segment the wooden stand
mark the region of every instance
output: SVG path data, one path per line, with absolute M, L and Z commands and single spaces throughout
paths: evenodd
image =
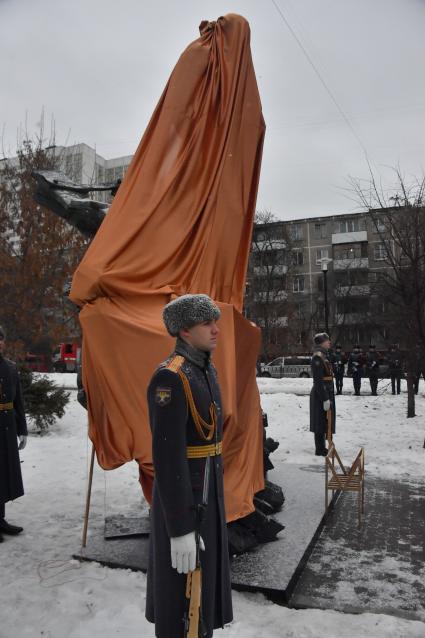
M 333 443 L 329 449 L 325 462 L 325 508 L 327 512 L 329 507 L 328 493 L 330 489 L 333 496 L 336 490 L 358 492 L 358 527 L 360 528 L 363 521 L 364 511 L 364 487 L 365 463 L 364 448 L 361 448 L 356 457 L 349 470 L 346 469 Z M 335 458 L 339 467 L 335 468 Z
M 325 510 L 328 511 L 329 505 L 328 492 L 332 490 L 332 499 L 336 490 L 358 492 L 358 527 L 360 528 L 363 520 L 364 512 L 364 488 L 365 466 L 365 459 L 364 448 L 361 448 L 350 468 L 347 470 L 342 462 L 333 442 L 332 429 L 332 413 L 329 409 L 326 414 L 327 420 L 327 430 L 328 452 L 325 461 Z M 335 459 L 339 467 L 335 468 Z

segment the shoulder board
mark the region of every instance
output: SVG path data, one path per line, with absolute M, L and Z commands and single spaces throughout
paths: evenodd
M 173 372 L 178 373 L 182 366 L 185 361 L 184 357 L 180 355 L 175 355 L 164 368 Z

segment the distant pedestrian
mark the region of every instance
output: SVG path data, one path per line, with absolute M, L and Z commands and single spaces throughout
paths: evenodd
M 24 449 L 27 439 L 27 428 L 20 382 L 18 373 L 15 363 L 4 357 L 6 342 L 5 331 L 0 326 L 0 542 L 3 542 L 3 534 L 16 535 L 23 531 L 22 527 L 12 525 L 5 520 L 5 503 L 16 499 L 24 494 L 19 455 L 19 450 Z
M 371 392 L 372 396 L 377 396 L 377 390 L 379 378 L 379 357 L 376 351 L 376 346 L 370 343 L 369 350 L 366 355 L 366 370 L 369 377 Z
M 337 393 L 338 395 L 342 394 L 344 374 L 345 363 L 341 345 L 337 344 L 334 351 L 331 356 L 331 360 L 336 386 Z
M 313 385 L 310 395 L 310 431 L 314 433 L 315 447 L 315 454 L 318 456 L 326 456 L 328 451 L 326 447 L 326 436 L 328 424 L 328 414 L 331 418 L 332 432 L 335 432 L 335 406 L 334 387 L 332 365 L 329 359 L 329 351 L 331 344 L 329 336 L 325 333 L 320 333 L 315 335 L 314 340 L 314 350 L 311 362 L 311 369 L 313 380 Z
M 390 348 L 387 357 L 388 364 L 391 381 L 392 393 L 393 395 L 398 394 L 400 394 L 400 390 L 403 364 L 401 354 L 396 344 L 393 344 Z
M 360 349 L 360 345 L 356 344 L 353 349 L 348 359 L 348 373 L 352 376 L 355 395 L 360 396 L 362 374 L 363 360 L 363 356 Z

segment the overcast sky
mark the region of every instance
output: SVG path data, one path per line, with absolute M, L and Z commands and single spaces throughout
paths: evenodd
M 13 154 L 18 130 L 27 120 L 29 133 L 35 132 L 43 107 L 48 130 L 52 115 L 56 122 L 56 144 L 86 142 L 107 158 L 130 154 L 134 152 L 180 52 L 198 36 L 198 26 L 202 19 L 212 19 L 229 12 L 240 13 L 250 21 L 252 51 L 267 128 L 257 208 L 270 210 L 282 219 L 350 212 L 359 209 L 346 193 L 347 176 L 367 177 L 367 166 L 361 144 L 365 147 L 373 167 L 382 177 L 385 184 L 394 182 L 390 168 L 399 164 L 407 178 L 423 175 L 425 164 L 425 0 L 276 0 L 287 21 L 300 39 L 337 102 L 354 127 L 355 135 L 343 118 L 271 0 L 173 0 L 0 0 L 0 119 L 6 151 Z

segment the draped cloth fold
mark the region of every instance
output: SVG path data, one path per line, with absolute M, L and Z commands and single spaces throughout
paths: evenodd
M 241 316 L 265 128 L 249 45 L 250 27 L 243 17 L 231 13 L 213 22 L 201 23 L 201 36 L 186 48 L 173 71 L 111 207 L 105 219 L 75 273 L 70 298 L 81 306 L 80 321 L 83 332 L 83 381 L 88 397 L 89 435 L 94 444 L 99 464 L 105 469 L 113 469 L 133 459 L 138 460 L 143 491 L 150 500 L 153 471 L 145 389 L 155 368 L 173 350 L 174 341 L 167 335 L 162 320 L 162 308 L 171 298 L 187 293 L 208 293 L 222 309 L 219 344 L 214 359 L 219 375 L 225 413 L 224 452 L 227 520 L 234 520 L 253 511 L 252 495 L 263 486 L 263 457 L 259 397 L 254 373 L 260 342 L 259 329 Z

